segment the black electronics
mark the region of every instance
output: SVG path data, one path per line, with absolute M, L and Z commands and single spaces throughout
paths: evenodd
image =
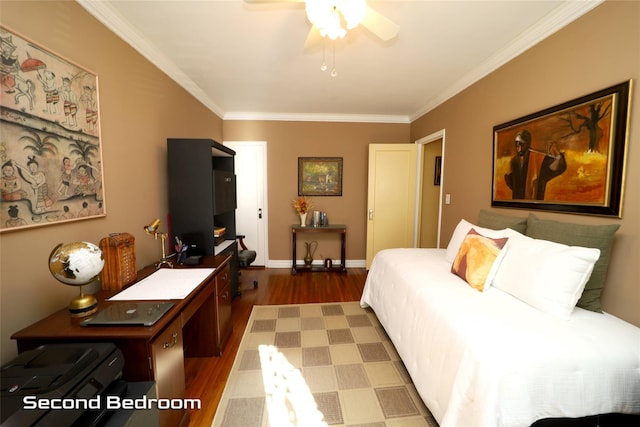
M 127 389 L 118 381 L 121 377 L 124 360 L 122 352 L 112 343 L 71 343 L 67 344 L 47 344 L 22 353 L 1 368 L 1 388 L 0 421 L 2 427 L 57 426 L 92 425 L 96 425 L 98 421 L 106 412 L 105 404 L 97 402 L 108 394 L 120 394 Z
M 182 238 L 183 243 L 187 248 L 186 253 L 186 257 L 199 256 L 203 256 L 206 254 L 205 245 L 205 237 L 203 233 L 183 233 Z
M 203 256 L 196 255 L 198 256 L 190 256 L 186 257 L 184 261 L 184 265 L 191 266 L 201 265 Z

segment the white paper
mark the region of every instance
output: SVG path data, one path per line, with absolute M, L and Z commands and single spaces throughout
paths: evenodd
M 161 268 L 152 274 L 108 299 L 109 301 L 138 300 L 161 300 L 184 299 L 216 269 L 212 268 L 203 268 L 171 269 Z

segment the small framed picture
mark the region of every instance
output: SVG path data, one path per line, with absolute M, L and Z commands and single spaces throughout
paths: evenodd
M 342 196 L 342 191 L 343 157 L 298 157 L 298 194 L 306 196 Z
M 439 186 L 441 183 L 441 172 L 442 156 L 435 156 L 434 175 L 434 186 Z

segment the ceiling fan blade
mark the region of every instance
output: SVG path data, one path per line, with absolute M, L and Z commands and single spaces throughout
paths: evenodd
M 318 26 L 313 25 L 309 32 L 304 45 L 304 49 L 307 50 L 320 46 L 321 46 L 323 39 L 322 35 L 321 35 Z
M 361 25 L 384 41 L 390 40 L 396 37 L 399 31 L 399 26 L 378 12 L 371 8 L 367 7 L 366 13 Z

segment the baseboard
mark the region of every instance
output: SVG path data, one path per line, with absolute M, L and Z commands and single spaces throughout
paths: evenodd
M 292 265 L 291 260 L 268 260 L 266 264 L 266 268 L 282 268 L 291 269 Z M 366 264 L 366 260 L 346 260 L 346 268 L 365 268 Z M 312 265 L 323 265 L 324 260 L 314 260 Z M 338 260 L 333 260 L 334 265 L 340 261 Z M 303 260 L 298 260 L 299 263 L 303 263 Z

